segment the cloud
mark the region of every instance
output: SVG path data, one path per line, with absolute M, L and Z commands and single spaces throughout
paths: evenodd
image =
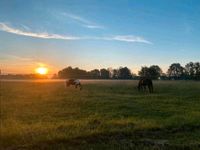
M 144 38 L 138 36 L 128 35 L 119 35 L 112 37 L 112 40 L 120 41 L 129 42 L 137 42 L 142 43 L 151 44 L 153 43 L 149 41 L 144 39 Z
M 99 40 L 114 41 L 129 42 L 136 43 L 140 43 L 151 44 L 153 43 L 147 40 L 142 37 L 131 35 L 122 35 L 108 36 L 100 37 L 102 36 L 97 37 L 93 36 L 68 36 L 56 34 L 43 33 L 45 32 L 39 33 L 22 30 L 15 28 L 12 27 L 7 25 L 8 24 L 2 23 L 0 21 L 0 30 L 4 31 L 5 32 L 11 33 L 19 35 L 32 37 L 36 38 L 51 39 L 71 40 Z M 30 30 L 30 28 L 25 26 L 23 27 L 25 27 Z M 92 26 L 91 26 L 91 28 L 96 28 Z
M 68 17 L 74 20 L 81 22 L 85 24 L 91 24 L 91 21 L 89 21 L 79 16 L 72 14 L 66 13 L 62 13 L 63 15 Z
M 84 27 L 92 29 L 103 29 L 106 27 L 99 25 L 97 25 L 97 24 L 82 17 L 72 14 L 64 12 L 64 13 L 61 14 L 69 18 L 74 20 L 75 21 L 79 23 Z
M 103 26 L 91 25 L 81 25 L 87 28 L 94 29 L 104 29 L 104 27 Z
M 57 34 L 50 34 L 45 32 L 39 33 L 27 31 L 22 30 L 11 27 L 8 25 L 4 23 L 1 23 L 0 21 L 0 30 L 11 33 L 19 35 L 27 36 L 32 37 L 38 38 L 51 39 L 56 39 L 71 40 L 75 40 L 79 39 L 79 37 L 67 36 L 65 36 Z
M 87 39 L 99 40 L 114 41 L 128 42 L 133 43 L 142 43 L 149 44 L 153 44 L 153 43 L 143 38 L 138 36 L 128 35 L 114 35 L 116 36 L 112 36 L 96 37 L 88 37 Z

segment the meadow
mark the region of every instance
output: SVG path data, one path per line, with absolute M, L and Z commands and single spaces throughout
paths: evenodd
M 168 149 L 200 149 L 200 82 L 194 81 L 154 81 L 154 88 L 155 92 L 152 95 L 147 92 L 138 92 L 137 87 L 138 81 L 128 80 L 123 81 L 101 80 L 97 81 L 93 80 L 83 80 L 83 90 L 78 90 L 73 87 L 65 88 L 64 81 L 51 82 L 47 81 L 26 81 L 28 82 L 1 81 L 1 117 L 1 124 L 0 149 L 14 150 L 19 149 L 41 150 L 46 149 L 50 150 L 57 149 L 87 149 L 133 149 L 137 150 Z

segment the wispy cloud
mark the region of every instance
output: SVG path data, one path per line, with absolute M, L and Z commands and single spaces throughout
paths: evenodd
M 103 26 L 93 25 L 81 25 L 87 28 L 94 29 L 104 29 L 104 27 Z
M 120 41 L 129 42 L 137 42 L 149 44 L 151 44 L 153 43 L 149 41 L 144 39 L 144 38 L 138 36 L 128 35 L 119 35 L 112 37 L 112 40 Z
M 69 13 L 64 12 L 63 14 L 62 12 L 62 15 L 71 19 L 79 23 L 80 25 L 81 23 L 81 26 L 92 29 L 104 29 L 105 27 L 101 25 L 98 25 L 95 23 L 82 17 Z
M 142 37 L 131 35 L 123 35 L 105 36 L 70 36 L 56 34 L 44 33 L 45 32 L 39 33 L 28 31 L 23 30 L 15 28 L 14 28 L 4 23 L 1 23 L 0 21 L 0 30 L 10 33 L 16 34 L 19 35 L 32 37 L 36 38 L 51 39 L 71 40 L 99 40 L 114 41 L 129 42 L 136 43 L 140 43 L 151 44 L 153 43 L 147 40 Z M 30 28 L 25 26 L 26 28 L 30 30 Z M 91 27 L 92 29 L 92 26 Z
M 65 36 L 57 34 L 50 34 L 45 32 L 39 33 L 33 32 L 22 30 L 15 28 L 12 27 L 4 23 L 1 23 L 0 21 L 0 30 L 11 33 L 19 35 L 27 36 L 32 37 L 38 38 L 51 39 L 56 39 L 71 40 L 75 40 L 79 39 L 79 37 L 67 36 Z
M 153 43 L 147 40 L 142 37 L 131 35 L 113 35 L 115 36 L 111 36 L 97 37 L 86 37 L 86 39 L 100 40 L 113 41 L 119 41 L 123 42 L 138 43 L 153 44 Z

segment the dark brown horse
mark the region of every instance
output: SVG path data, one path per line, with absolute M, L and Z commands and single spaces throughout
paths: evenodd
M 141 78 L 139 81 L 138 86 L 138 90 L 141 91 L 141 90 L 144 91 L 146 90 L 146 85 L 148 88 L 150 93 L 153 93 L 153 84 L 151 79 L 147 78 Z
M 76 89 L 79 85 L 80 91 L 82 88 L 82 86 L 79 80 L 77 79 L 70 79 L 66 81 L 66 87 L 69 87 L 70 85 L 74 85 Z

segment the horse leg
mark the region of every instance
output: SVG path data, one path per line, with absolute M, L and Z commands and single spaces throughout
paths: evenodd
M 141 89 L 141 85 L 139 83 L 138 88 L 139 93 Z
M 144 90 L 144 86 L 142 84 L 140 88 L 143 93 Z
M 79 83 L 80 90 L 82 90 L 82 85 Z
M 153 86 L 152 85 L 148 85 L 149 93 L 153 93 Z
M 71 84 L 67 81 L 66 80 L 65 87 L 69 87 L 70 85 Z
M 144 87 L 144 91 L 146 91 L 146 85 L 142 86 Z
M 68 87 L 68 83 L 66 81 L 65 86 L 66 89 Z
M 151 93 L 153 93 L 153 85 L 151 85 Z
M 148 87 L 149 93 L 151 93 L 151 88 L 149 84 Z

